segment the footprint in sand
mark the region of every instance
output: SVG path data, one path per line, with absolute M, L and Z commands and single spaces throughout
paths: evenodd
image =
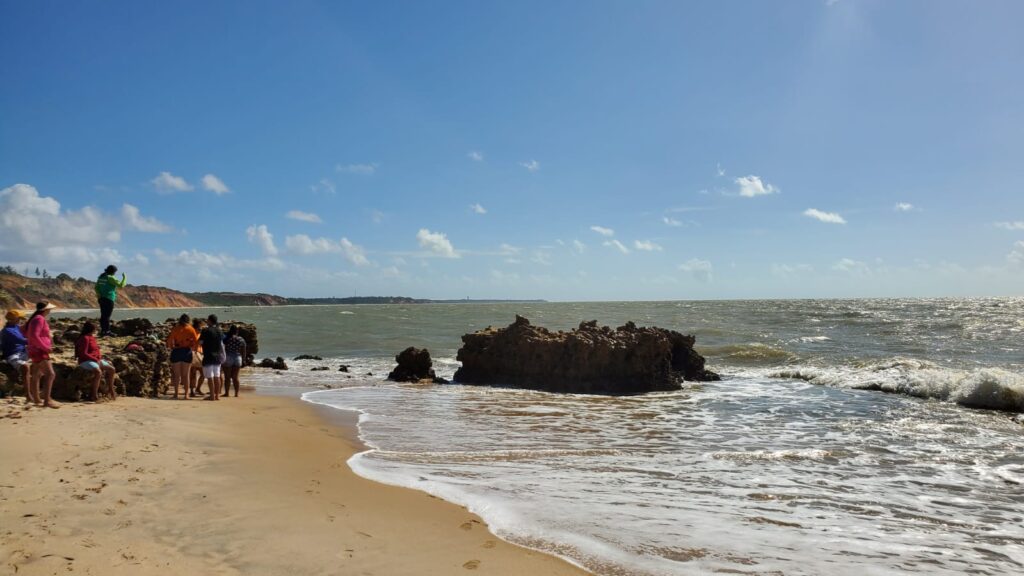
M 495 547 L 496 546 L 496 542 L 492 540 L 488 540 L 483 543 L 481 547 L 487 549 L 491 549 Z
M 463 530 L 468 531 L 472 529 L 474 524 L 479 524 L 479 521 L 475 520 L 470 520 L 459 526 Z
M 480 560 L 469 560 L 462 565 L 463 568 L 469 570 L 474 570 L 478 568 L 480 564 Z

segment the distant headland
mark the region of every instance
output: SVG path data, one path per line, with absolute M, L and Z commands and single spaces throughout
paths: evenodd
M 517 302 L 543 302 L 543 300 L 484 300 L 462 299 L 440 300 L 422 299 L 400 296 L 373 296 L 306 298 L 295 298 L 263 293 L 209 292 L 185 292 L 164 287 L 141 285 L 128 285 L 118 293 L 118 308 L 185 308 L 215 306 L 349 305 L 364 304 L 402 304 Z M 47 271 L 41 271 L 39 276 L 33 277 L 21 273 L 9 266 L 2 266 L 0 270 L 0 308 L 32 308 L 36 302 L 47 300 L 63 308 L 96 308 L 94 279 L 74 278 L 67 274 L 52 276 Z

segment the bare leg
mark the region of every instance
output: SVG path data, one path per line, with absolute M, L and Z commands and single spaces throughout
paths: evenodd
M 92 401 L 99 402 L 99 387 L 102 380 L 103 374 L 102 368 L 95 370 L 96 373 L 93 381 L 92 390 L 92 395 L 91 397 Z
M 59 408 L 61 404 L 51 399 L 52 386 L 55 378 L 55 374 L 50 359 L 42 362 L 40 367 L 42 378 L 40 385 L 40 391 L 42 394 L 43 406 L 53 408 Z
M 173 399 L 178 399 L 178 392 L 180 381 L 180 376 L 179 363 L 175 362 L 171 364 L 171 379 L 174 392 L 173 393 Z M 185 381 L 185 393 L 187 397 L 189 383 Z
M 31 403 L 33 397 L 28 396 L 31 377 L 31 366 L 27 363 L 21 366 L 19 371 L 21 376 L 21 381 L 26 391 L 26 395 Z
M 27 396 L 30 402 L 37 405 L 41 404 L 41 401 L 39 393 L 39 382 L 42 375 L 42 368 L 41 363 L 33 362 L 31 366 L 31 372 L 27 388 Z
M 114 384 L 114 380 L 116 376 L 116 370 L 111 366 L 105 366 L 106 378 L 106 383 L 109 393 L 111 400 L 117 400 L 117 395 L 116 390 Z
M 232 377 L 234 388 L 234 396 L 238 397 L 239 393 L 240 383 L 239 378 L 240 370 L 240 366 L 232 366 Z

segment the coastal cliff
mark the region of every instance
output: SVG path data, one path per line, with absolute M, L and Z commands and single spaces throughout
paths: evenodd
M 0 308 L 12 308 L 27 309 L 34 308 L 36 302 L 48 301 L 62 308 L 95 308 L 97 304 L 94 286 L 96 281 L 83 278 L 75 279 L 65 273 L 53 278 L 34 278 L 13 274 L 2 274 L 0 278 Z M 182 292 L 166 288 L 142 285 L 138 286 L 130 285 L 118 291 L 117 306 L 123 308 L 152 307 L 201 307 L 204 303 Z

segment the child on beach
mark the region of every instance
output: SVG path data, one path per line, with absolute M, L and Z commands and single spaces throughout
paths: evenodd
M 167 339 L 167 344 L 171 351 L 170 355 L 172 383 L 174 388 L 174 399 L 178 399 L 179 382 L 183 387 L 182 399 L 187 399 L 191 394 L 190 376 L 193 357 L 193 350 L 198 340 L 198 334 L 191 324 L 188 314 L 182 314 L 179 318 L 177 323 L 172 329 Z
M 232 325 L 229 329 L 227 337 L 224 342 L 226 357 L 223 365 L 224 369 L 224 396 L 230 396 L 230 388 L 233 382 L 235 397 L 238 397 L 240 385 L 239 378 L 240 369 L 243 366 L 246 355 L 246 342 L 239 334 L 238 326 Z
M 207 319 L 208 326 L 199 334 L 203 352 L 202 369 L 204 377 L 210 381 L 210 394 L 205 398 L 209 400 L 219 400 L 222 381 L 221 374 L 221 365 L 224 359 L 223 334 L 217 325 L 218 319 L 215 314 L 210 314 Z
M 203 329 L 204 324 L 202 320 L 195 317 L 192 321 L 192 327 L 197 335 L 197 339 L 193 347 L 193 351 L 189 379 L 189 397 L 202 396 L 202 386 L 204 378 L 202 370 L 202 360 L 203 358 L 200 343 L 198 336 Z
M 50 329 L 47 318 L 51 311 L 57 307 L 52 304 L 45 301 L 36 304 L 36 310 L 29 319 L 26 325 L 27 347 L 28 354 L 32 364 L 27 395 L 32 403 L 52 408 L 59 408 L 60 404 L 52 400 L 51 395 L 55 374 L 51 363 L 50 354 L 52 350 L 52 341 Z M 44 392 L 41 398 L 41 384 Z
M 6 323 L 0 335 L 0 348 L 2 348 L 2 358 L 14 368 L 24 386 L 28 389 L 30 374 L 30 367 L 27 349 L 27 340 L 21 331 L 20 324 L 23 317 L 18 310 L 8 310 L 5 316 Z
M 102 354 L 95 336 L 96 326 L 89 320 L 83 325 L 80 337 L 75 342 L 75 355 L 80 367 L 95 373 L 92 387 L 92 401 L 99 401 L 99 389 L 101 381 L 105 378 L 107 391 L 111 400 L 117 400 L 117 395 L 114 383 L 116 371 L 112 364 L 102 359 Z

